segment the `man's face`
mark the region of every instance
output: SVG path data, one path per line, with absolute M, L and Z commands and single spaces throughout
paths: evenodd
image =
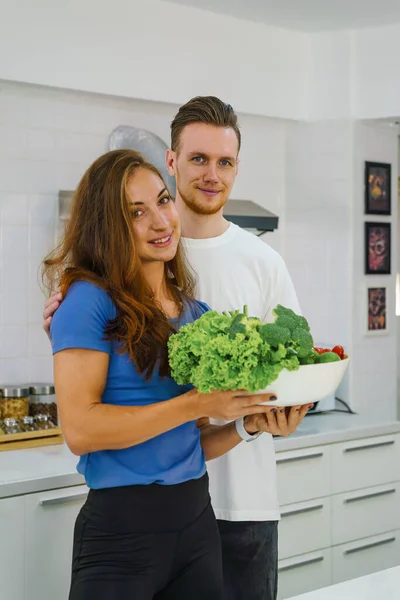
M 167 165 L 170 174 L 175 176 L 176 180 L 177 191 L 187 207 L 197 214 L 211 215 L 220 211 L 228 199 L 238 170 L 238 141 L 235 131 L 231 128 L 226 128 L 202 123 L 188 124 L 181 133 L 179 149 L 176 153 L 169 149 L 167 156 Z

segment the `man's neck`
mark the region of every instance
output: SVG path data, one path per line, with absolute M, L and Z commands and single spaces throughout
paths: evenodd
M 177 196 L 176 203 L 180 217 L 183 237 L 195 239 L 206 239 L 221 236 L 229 227 L 229 222 L 223 217 L 222 208 L 219 212 L 212 215 L 206 215 L 198 214 L 189 209 L 181 198 Z

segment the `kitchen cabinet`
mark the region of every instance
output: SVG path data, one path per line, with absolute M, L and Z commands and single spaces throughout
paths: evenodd
M 0 499 L 0 597 L 9 600 L 20 600 L 24 599 L 25 587 L 24 558 L 25 546 L 24 515 L 25 498 L 24 497 L 19 497 L 15 498 Z
M 288 598 L 300 594 L 331 585 L 332 581 L 331 549 L 325 549 L 313 553 L 305 554 L 300 556 L 279 561 L 278 575 L 279 579 L 279 598 Z
M 26 600 L 67 600 L 70 583 L 73 533 L 75 520 L 86 498 L 88 490 L 86 486 L 74 487 L 32 494 L 25 496 L 26 542 Z M 23 596 L 19 596 L 18 600 L 22 600 Z
M 277 452 L 278 489 L 282 517 L 279 533 L 279 600 L 298 594 L 395 566 L 400 564 L 400 434 L 394 434 L 347 441 L 298 450 Z

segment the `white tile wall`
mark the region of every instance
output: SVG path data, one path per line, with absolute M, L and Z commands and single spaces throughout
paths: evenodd
M 326 343 L 342 343 L 351 356 L 350 369 L 341 393 L 357 411 L 379 411 L 380 415 L 389 418 L 396 417 L 397 379 L 396 326 L 394 322 L 394 294 L 396 263 L 397 217 L 397 138 L 395 132 L 372 125 L 347 121 L 327 121 L 323 122 L 295 124 L 288 131 L 286 166 L 285 239 L 285 256 L 316 341 Z M 364 275 L 364 221 L 368 219 L 364 214 L 364 160 L 388 162 L 392 164 L 393 200 L 393 216 L 380 219 L 392 222 L 393 258 L 393 275 L 372 278 Z M 368 282 L 372 285 L 388 285 L 389 335 L 381 337 L 365 337 L 365 309 L 366 287 Z M 371 216 L 369 220 L 380 220 Z
M 354 159 L 353 163 L 354 173 L 353 210 L 354 253 L 353 294 L 352 300 L 354 355 L 354 364 L 352 370 L 355 407 L 365 410 L 376 411 L 388 418 L 394 418 L 396 414 L 397 384 L 397 335 L 395 318 L 395 286 L 397 267 L 397 245 L 398 239 L 397 222 L 397 187 L 398 143 L 397 132 L 385 126 L 357 122 L 354 127 Z M 364 215 L 363 177 L 365 160 L 389 163 L 392 165 L 392 215 L 388 217 L 378 217 L 374 215 Z M 392 248 L 392 274 L 376 276 L 364 275 L 364 221 L 379 221 L 391 223 Z M 376 337 L 365 336 L 366 300 L 366 286 L 387 286 L 388 335 Z
M 52 364 L 50 346 L 41 326 L 44 297 L 38 284 L 38 269 L 43 258 L 53 247 L 58 226 L 57 207 L 57 194 L 60 189 L 74 189 L 84 171 L 95 158 L 107 150 L 108 136 L 115 127 L 122 124 L 141 126 L 152 131 L 167 142 L 169 138 L 169 124 L 177 109 L 174 105 L 113 98 L 103 96 L 63 91 L 26 85 L 0 82 L 0 382 L 12 381 L 18 383 L 29 381 L 52 379 Z M 268 236 L 268 241 L 278 250 L 282 249 L 283 242 L 284 160 L 286 124 L 282 122 L 255 117 L 241 116 L 243 140 L 242 161 L 234 193 L 235 197 L 254 199 L 282 217 L 280 231 Z

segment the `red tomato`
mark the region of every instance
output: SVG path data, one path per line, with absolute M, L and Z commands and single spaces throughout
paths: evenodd
M 321 354 L 323 350 L 321 347 L 314 347 L 314 350 L 319 354 Z
M 321 354 L 329 352 L 331 352 L 331 350 L 329 348 L 325 348 L 321 350 Z
M 342 346 L 338 345 L 332 349 L 332 352 L 336 353 L 340 358 L 342 360 L 344 356 L 344 349 Z

